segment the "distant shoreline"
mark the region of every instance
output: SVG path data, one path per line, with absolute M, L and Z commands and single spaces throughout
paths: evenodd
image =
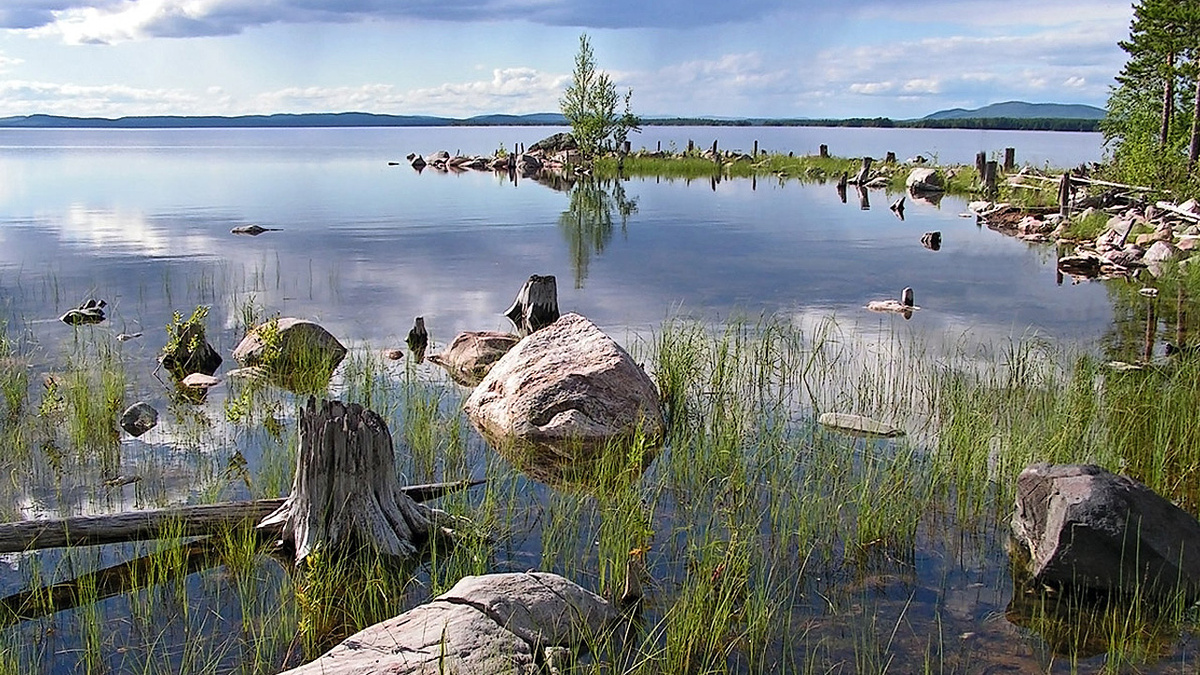
M 365 113 L 310 113 L 236 116 L 138 116 L 111 118 L 34 115 L 0 118 L 0 129 L 162 129 L 205 128 L 325 128 L 382 127 L 478 127 L 511 126 L 569 127 L 562 115 L 551 113 L 528 115 L 487 115 L 461 119 L 449 117 L 385 115 Z M 642 119 L 642 126 L 779 127 L 910 128 L 1096 132 L 1101 120 L 1063 117 L 965 117 L 949 119 L 918 119 L 896 120 L 888 118 L 802 119 L 671 117 Z

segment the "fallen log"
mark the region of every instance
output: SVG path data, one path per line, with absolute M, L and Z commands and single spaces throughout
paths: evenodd
M 1180 208 L 1172 203 L 1164 201 L 1159 201 L 1155 203 L 1156 208 L 1162 209 L 1190 220 L 1194 222 L 1200 223 L 1200 215 Z
M 173 536 L 189 537 L 209 535 L 224 528 L 231 528 L 246 524 L 255 524 L 284 505 L 284 498 L 174 507 L 170 508 L 54 519 L 34 519 L 0 524 L 0 553 L 11 553 L 50 548 L 108 544 L 161 538 L 165 529 Z M 428 484 L 399 487 L 400 491 L 416 502 L 425 502 L 453 492 L 482 484 L 478 479 Z M 264 534 L 277 536 L 279 532 L 267 529 Z
M 0 626 L 9 626 L 24 621 L 38 619 L 88 603 L 122 595 L 147 586 L 148 580 L 153 579 L 159 583 L 186 576 L 218 565 L 221 561 L 211 540 L 206 538 L 182 544 L 119 564 L 94 571 L 69 580 L 42 587 L 30 588 L 0 599 Z M 153 575 L 159 571 L 164 576 L 156 579 Z

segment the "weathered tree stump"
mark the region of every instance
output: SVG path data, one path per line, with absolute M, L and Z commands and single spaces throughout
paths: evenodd
M 1003 167 L 1006 172 L 1012 172 L 1015 168 L 1015 148 L 1011 147 L 1005 148 L 1004 163 Z
M 822 158 L 828 158 L 829 154 L 828 145 L 826 144 L 821 144 L 819 147 L 819 156 Z
M 982 182 L 986 168 L 987 158 L 987 154 L 985 151 L 981 151 L 976 154 L 975 163 L 976 170 L 982 184 Z
M 873 159 L 870 157 L 862 157 L 860 170 L 856 175 L 852 182 L 858 185 L 864 185 L 869 179 L 869 175 Z
M 512 305 L 504 312 L 504 316 L 510 319 L 522 337 L 530 334 L 556 321 L 560 316 L 557 299 L 556 278 L 552 275 L 531 275 L 519 291 Z
M 377 414 L 356 404 L 347 405 L 337 401 L 322 401 L 320 407 L 311 396 L 299 420 L 300 448 L 292 492 L 282 506 L 259 524 L 260 528 L 282 525 L 280 539 L 293 545 L 297 563 L 318 548 L 347 552 L 372 549 L 382 555 L 403 560 L 415 555 L 432 531 L 434 514 L 403 493 L 396 477 L 392 439 L 386 424 Z

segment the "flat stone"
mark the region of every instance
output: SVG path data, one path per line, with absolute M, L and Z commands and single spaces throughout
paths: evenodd
M 842 413 L 827 412 L 821 414 L 817 420 L 819 424 L 833 429 L 862 435 L 888 438 L 904 435 L 903 430 L 893 426 L 864 416 Z

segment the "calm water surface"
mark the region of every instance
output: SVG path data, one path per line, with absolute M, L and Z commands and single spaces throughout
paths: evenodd
M 40 370 L 54 368 L 78 334 L 55 318 L 90 296 L 109 300 L 109 321 L 86 332 L 144 332 L 142 339 L 123 344 L 123 358 L 146 366 L 131 374 L 129 396 L 166 405 L 162 386 L 150 373 L 171 313 L 210 304 L 210 342 L 227 356 L 239 339 L 242 307 L 317 320 L 347 344 L 364 350 L 400 346 L 414 316 L 424 316 L 436 346 L 448 343 L 459 331 L 509 328 L 501 313 L 530 273 L 556 275 L 561 309 L 583 313 L 624 343 L 650 337 L 666 317 L 693 316 L 715 324 L 735 317 L 779 316 L 805 327 L 833 318 L 856 336 L 898 336 L 938 344 L 998 345 L 1033 335 L 1092 351 L 1112 329 L 1113 309 L 1102 284 L 1057 284 L 1052 248 L 1029 245 L 977 226 L 962 199 L 947 197 L 937 205 L 910 199 L 904 222 L 886 208 L 896 195 L 870 191 L 868 210 L 853 193 L 845 204 L 830 185 L 748 181 L 623 180 L 594 187 L 589 201 L 532 181 L 485 173 L 416 172 L 403 163 L 404 155 L 438 150 L 482 154 L 516 143 L 531 143 L 555 130 L 533 128 L 88 131 L 80 130 L 0 130 L 0 309 Z M 925 154 L 946 162 L 971 162 L 976 151 L 1017 147 L 1019 161 L 1060 166 L 1098 160 L 1103 152 L 1096 134 L 903 130 L 691 128 L 648 128 L 633 144 L 685 147 L 688 140 L 748 150 L 756 139 L 768 151 L 811 153 L 823 142 L 837 155 Z M 911 566 L 920 595 L 879 582 L 901 616 L 910 603 L 928 613 L 936 603 L 954 631 L 979 635 L 971 649 L 997 649 L 1030 665 L 1044 658 L 1021 631 L 1000 618 L 1011 592 L 1002 541 L 992 539 L 921 548 Z M 155 501 L 133 488 L 97 501 L 92 477 L 47 474 L 21 481 L 9 510 L 30 515 L 124 509 Z M 186 424 L 169 420 L 141 440 L 124 439 L 125 462 L 152 461 L 158 488 L 173 501 L 199 499 L 189 463 L 173 455 Z M 868 300 L 897 297 L 904 286 L 913 286 L 920 309 L 909 321 L 865 311 Z M 537 523 L 498 566 L 517 570 L 537 566 L 541 542 Z M 238 447 L 256 469 L 253 442 L 217 426 L 215 444 Z M 12 593 L 28 582 L 16 560 L 12 572 L 0 572 L 0 588 Z M 234 236 L 229 229 L 251 223 L 282 230 L 257 237 Z M 941 251 L 925 250 L 920 236 L 935 229 L 943 234 Z M 77 663 L 66 655 L 45 666 L 49 672 L 73 672 Z M 534 504 L 547 500 L 545 489 L 531 483 L 523 488 Z M 211 402 L 200 412 L 220 420 L 220 402 Z M 118 600 L 104 611 L 118 618 L 129 609 Z M 61 648 L 69 653 L 73 634 L 64 624 Z M 922 531 L 923 541 L 937 541 L 944 533 Z M 117 633 L 116 646 L 139 639 Z

